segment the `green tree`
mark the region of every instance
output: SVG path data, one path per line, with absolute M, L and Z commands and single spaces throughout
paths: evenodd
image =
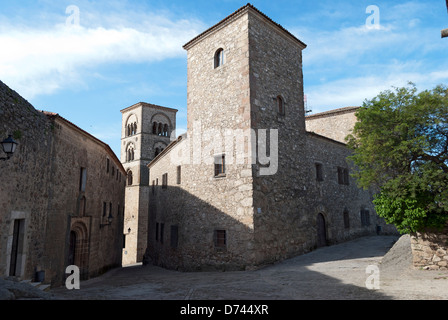
M 443 85 L 418 93 L 414 84 L 410 83 L 407 87 L 384 91 L 371 100 L 366 100 L 356 114 L 358 120 L 351 135 L 346 138 L 349 147 L 354 151 L 350 158 L 356 166 L 353 175 L 357 180 L 360 187 L 371 188 L 376 192 L 374 203 L 377 213 L 389 223 L 394 224 L 401 233 L 421 231 L 433 227 L 439 228 L 444 226 L 448 219 L 448 88 Z

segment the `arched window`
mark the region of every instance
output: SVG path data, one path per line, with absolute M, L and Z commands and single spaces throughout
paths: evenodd
M 163 131 L 163 127 L 162 123 L 159 123 L 158 126 L 158 135 L 162 135 Z
M 285 109 L 284 102 L 283 98 L 279 95 L 278 97 L 277 95 L 277 100 L 278 112 L 280 115 L 284 115 L 285 113 Z
M 155 121 L 153 124 L 153 131 L 152 129 L 153 133 L 153 134 L 157 134 L 157 124 Z
M 137 124 L 135 121 L 134 126 L 134 134 L 138 133 L 137 132 Z
M 127 176 L 128 185 L 132 185 L 133 183 L 133 176 L 132 171 L 128 171 Z
M 134 159 L 134 147 L 133 149 L 132 145 L 128 148 L 127 153 L 127 161 L 133 161 Z
M 168 137 L 168 126 L 169 125 L 165 124 L 163 130 L 163 136 Z
M 224 61 L 224 50 L 221 48 L 215 52 L 214 61 L 214 68 L 216 68 L 222 65 L 223 65 Z

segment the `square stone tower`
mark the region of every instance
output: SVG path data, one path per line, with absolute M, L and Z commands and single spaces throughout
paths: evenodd
M 122 115 L 121 161 L 127 173 L 127 184 L 125 198 L 124 241 L 125 246 L 123 250 L 123 265 L 131 264 L 142 261 L 147 241 L 149 181 L 148 163 L 158 155 L 170 142 L 170 135 L 175 131 L 177 110 L 143 102 L 140 102 L 120 111 Z

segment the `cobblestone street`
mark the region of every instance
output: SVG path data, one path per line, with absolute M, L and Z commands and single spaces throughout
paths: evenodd
M 132 266 L 113 270 L 100 277 L 82 282 L 79 290 L 68 290 L 64 287 L 53 289 L 51 293 L 55 299 L 74 300 L 220 300 L 276 300 L 341 299 L 368 300 L 372 299 L 421 300 L 448 299 L 448 271 L 436 271 L 418 270 L 411 267 L 411 258 L 408 246 L 409 238 L 388 236 L 370 236 L 331 246 L 318 249 L 309 253 L 254 271 L 185 273 L 167 270 L 153 266 Z

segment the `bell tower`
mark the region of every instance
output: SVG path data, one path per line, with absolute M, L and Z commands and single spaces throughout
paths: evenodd
M 147 165 L 169 144 L 171 135 L 176 130 L 176 116 L 177 110 L 143 102 L 140 102 L 122 110 L 121 161 L 127 173 L 126 189 L 125 194 L 124 233 L 123 265 L 133 264 L 142 261 L 147 244 L 148 216 L 149 190 L 149 173 Z

